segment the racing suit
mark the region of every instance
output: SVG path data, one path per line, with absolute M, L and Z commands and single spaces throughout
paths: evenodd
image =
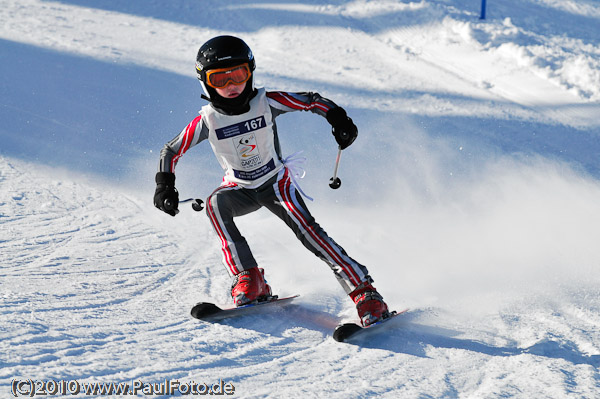
M 210 104 L 203 107 L 200 112 L 175 138 L 165 145 L 161 152 L 159 172 L 174 172 L 179 158 L 192 147 L 205 140 L 209 141 L 214 153 L 225 172 L 223 182 L 207 199 L 206 212 L 221 243 L 224 264 L 230 275 L 234 276 L 257 265 L 246 240 L 239 231 L 234 221 L 234 217 L 245 215 L 264 206 L 281 219 L 291 228 L 304 246 L 329 265 L 345 291 L 349 293 L 363 283 L 372 281 L 366 268 L 347 255 L 344 249 L 328 236 L 311 215 L 295 185 L 282 157 L 275 118 L 282 114 L 298 110 L 310 111 L 324 117 L 330 109 L 337 107 L 333 102 L 315 93 L 295 93 L 275 91 L 268 92 L 262 87 L 250 101 L 249 111 L 238 115 L 229 115 L 222 113 Z

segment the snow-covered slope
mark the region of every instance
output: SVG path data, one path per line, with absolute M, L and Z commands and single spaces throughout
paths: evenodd
M 221 380 L 236 387 L 234 397 L 415 398 L 595 398 L 600 390 L 600 249 L 600 3 L 590 0 L 488 0 L 487 20 L 478 20 L 480 1 L 421 0 L 239 2 L 231 1 L 0 0 L 0 393 L 8 398 L 16 380 L 147 383 L 174 381 L 213 384 Z M 356 258 L 368 266 L 380 291 L 394 309 L 412 308 L 393 328 L 371 340 L 339 345 L 330 338 L 333 325 L 355 317 L 354 309 L 325 265 L 299 245 L 288 229 L 264 210 L 238 220 L 276 293 L 303 295 L 291 314 L 269 314 L 209 325 L 189 318 L 189 308 L 200 299 L 228 303 L 229 278 L 220 263 L 219 247 L 205 216 L 186 207 L 173 219 L 152 207 L 153 181 L 160 148 L 193 118 L 203 103 L 193 69 L 195 53 L 202 42 L 218 34 L 240 35 L 255 50 L 258 85 L 280 90 L 317 91 L 344 106 L 360 128 L 359 140 L 343 154 L 340 170 L 343 186 L 334 192 L 327 186 L 337 151 L 326 121 L 311 114 L 293 113 L 278 119 L 285 154 L 305 150 L 307 176 L 300 184 L 316 201 L 309 205 L 320 224 Z M 208 145 L 193 148 L 178 164 L 178 187 L 183 197 L 207 196 L 220 182 L 221 172 Z

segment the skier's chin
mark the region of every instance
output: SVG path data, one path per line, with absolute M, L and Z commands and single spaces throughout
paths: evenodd
M 229 88 L 229 87 L 225 89 L 218 89 L 216 90 L 218 95 L 224 98 L 229 99 L 233 99 L 238 97 L 243 92 L 242 88 L 241 91 L 239 87 Z

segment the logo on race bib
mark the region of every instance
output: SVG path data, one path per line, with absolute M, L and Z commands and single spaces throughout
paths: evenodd
M 251 133 L 243 136 L 240 138 L 235 140 L 235 144 L 236 148 L 242 167 L 246 169 L 252 169 L 262 165 L 262 160 L 259 153 L 255 134 Z

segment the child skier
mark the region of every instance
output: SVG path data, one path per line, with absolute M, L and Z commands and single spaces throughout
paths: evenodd
M 388 316 L 388 308 L 382 297 L 372 285 L 372 280 L 366 268 L 347 255 L 344 249 L 331 239 L 312 217 L 296 187 L 281 152 L 275 118 L 284 113 L 301 110 L 312 112 L 326 118 L 331 125 L 333 134 L 341 149 L 347 148 L 357 138 L 357 128 L 342 108 L 316 93 L 295 93 L 272 91 L 254 87 L 255 60 L 250 49 L 243 40 L 230 36 L 219 36 L 208 41 L 200 47 L 196 61 L 196 72 L 205 93 L 202 97 L 211 103 L 201 109 L 200 114 L 183 129 L 179 135 L 165 145 L 161 152 L 154 203 L 157 208 L 173 216 L 177 215 L 179 198 L 175 185 L 175 167 L 180 157 L 189 149 L 204 140 L 208 140 L 225 173 L 223 182 L 206 200 L 207 214 L 221 243 L 224 265 L 233 279 L 231 294 L 236 307 L 271 296 L 271 287 L 265 282 L 263 269 L 259 268 L 244 237 L 240 233 L 233 218 L 247 214 L 264 206 L 285 222 L 294 232 L 303 245 L 330 266 L 339 282 L 355 304 L 362 324 L 366 326 Z

